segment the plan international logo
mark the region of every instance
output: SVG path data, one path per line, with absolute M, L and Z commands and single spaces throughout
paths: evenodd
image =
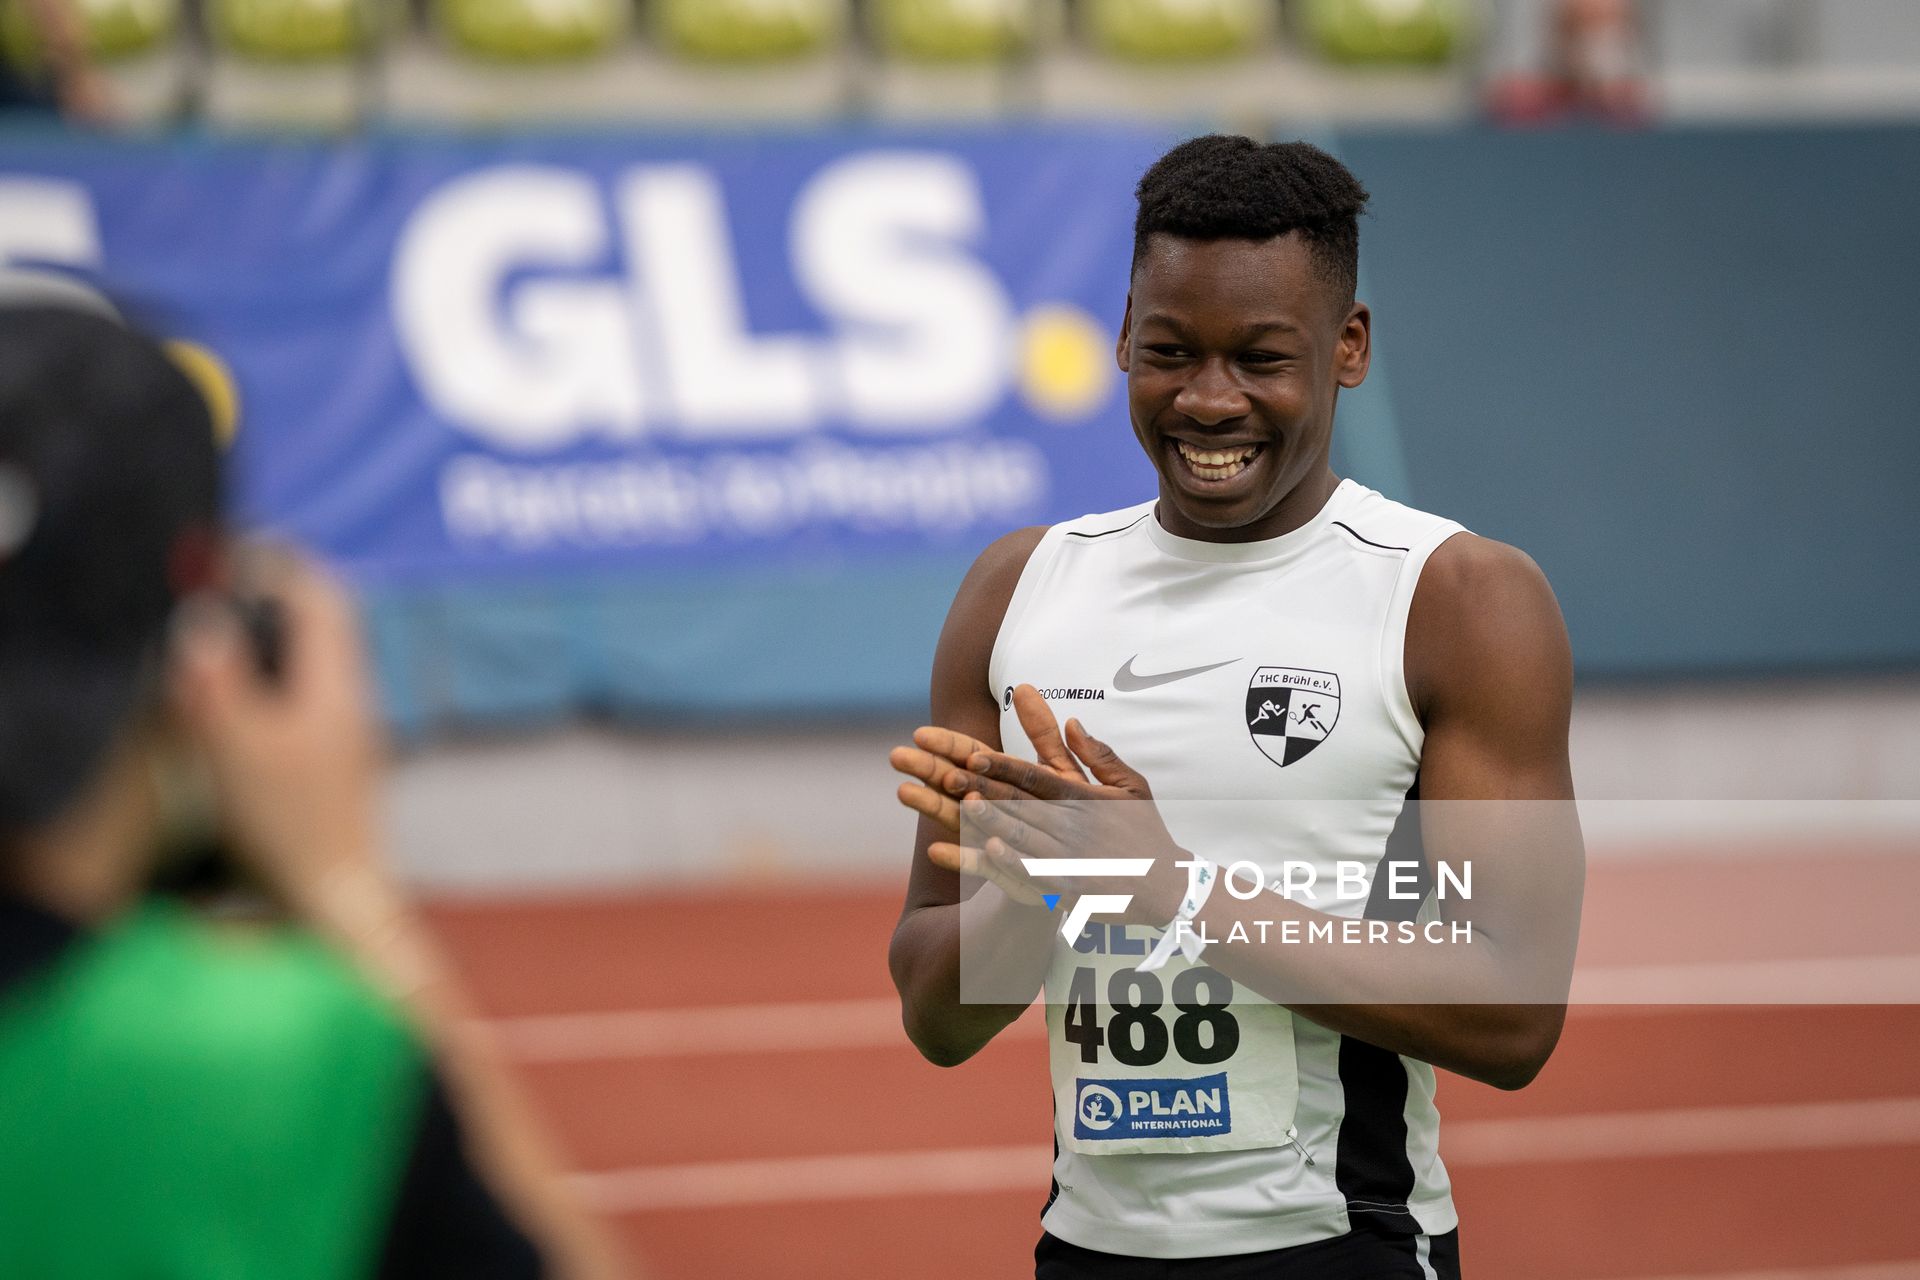
M 1074 1124 L 1075 1137 L 1087 1140 L 1115 1140 L 1152 1137 L 1204 1137 L 1229 1133 L 1232 1127 L 1227 1074 L 1223 1072 L 1191 1079 L 1157 1078 L 1078 1080 Z

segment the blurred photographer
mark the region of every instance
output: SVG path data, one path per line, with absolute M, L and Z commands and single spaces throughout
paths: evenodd
M 0 1270 L 11 1276 L 337 1280 L 374 1276 L 597 1277 L 616 1273 L 596 1229 L 569 1199 L 543 1141 L 422 926 L 382 863 L 377 812 L 379 753 L 352 610 L 338 587 L 289 555 L 235 557 L 220 532 L 220 469 L 207 404 L 160 348 L 108 317 L 64 306 L 0 306 Z M 277 901 L 288 923 L 220 923 L 143 892 L 161 861 L 211 823 L 241 872 Z

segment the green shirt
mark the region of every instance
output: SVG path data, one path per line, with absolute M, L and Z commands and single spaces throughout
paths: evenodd
M 422 1050 L 398 1014 L 322 943 L 289 930 L 208 926 L 178 906 L 156 902 L 102 933 L 70 945 L 49 965 L 0 993 L 0 1275 L 49 1280 L 357 1280 L 372 1273 L 418 1119 L 427 1073 Z

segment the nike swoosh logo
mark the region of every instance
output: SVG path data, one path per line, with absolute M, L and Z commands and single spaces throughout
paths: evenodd
M 1113 677 L 1113 686 L 1116 691 L 1126 692 L 1142 691 L 1177 681 L 1238 662 L 1239 658 L 1231 659 L 1206 665 L 1153 675 L 1140 675 L 1131 670 L 1137 654 L 1126 661 Z

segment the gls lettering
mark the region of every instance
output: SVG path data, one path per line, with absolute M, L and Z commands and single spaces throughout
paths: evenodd
M 624 441 L 658 430 L 687 441 L 780 440 L 834 419 L 876 434 L 943 432 L 974 421 L 1002 397 L 1009 377 L 1012 309 L 1001 283 L 967 251 L 986 229 L 974 174 L 960 161 L 940 153 L 880 151 L 857 155 L 827 166 L 798 193 L 789 217 L 789 260 L 802 293 L 833 325 L 830 335 L 750 333 L 720 188 L 709 170 L 689 163 L 636 167 L 618 179 L 610 200 L 593 178 L 566 168 L 530 165 L 496 166 L 445 184 L 421 203 L 397 244 L 391 286 L 398 339 L 427 402 L 446 420 L 503 448 L 532 452 L 564 446 L 590 435 Z M 625 262 L 627 279 L 605 274 L 614 259 Z

